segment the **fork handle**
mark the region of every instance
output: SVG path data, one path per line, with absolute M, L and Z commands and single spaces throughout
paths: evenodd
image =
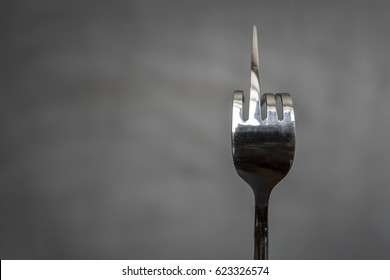
M 255 241 L 254 260 L 268 260 L 268 204 L 264 205 L 264 204 L 260 205 L 256 203 L 255 210 L 255 232 L 254 237 Z

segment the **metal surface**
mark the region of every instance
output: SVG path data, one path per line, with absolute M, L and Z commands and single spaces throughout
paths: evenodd
M 250 96 L 248 117 L 244 117 L 243 110 L 244 98 L 243 91 L 235 91 L 233 97 L 232 130 L 232 150 L 234 165 L 239 175 L 252 187 L 255 197 L 255 246 L 254 259 L 268 259 L 268 203 L 270 194 L 275 185 L 286 176 L 292 166 L 295 149 L 295 121 L 292 100 L 289 93 L 280 93 L 276 94 L 266 93 L 260 97 L 259 67 L 257 33 L 255 25 L 253 31 L 251 62 Z

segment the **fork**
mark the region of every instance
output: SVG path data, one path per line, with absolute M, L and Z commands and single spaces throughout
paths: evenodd
M 253 26 L 251 61 L 250 95 L 248 115 L 244 117 L 244 95 L 242 90 L 236 90 L 233 95 L 232 128 L 232 152 L 234 164 L 239 176 L 249 184 L 253 190 L 255 198 L 255 234 L 254 259 L 261 260 L 268 260 L 268 206 L 270 194 L 275 185 L 283 179 L 289 171 L 293 162 L 295 150 L 295 136 L 296 132 L 293 106 L 290 94 L 286 93 L 280 93 L 276 94 L 268 93 L 263 94 L 260 100 L 260 87 L 257 30 L 255 25 Z

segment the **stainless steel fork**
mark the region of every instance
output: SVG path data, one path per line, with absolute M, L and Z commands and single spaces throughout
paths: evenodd
M 244 117 L 243 111 L 244 98 L 243 91 L 235 91 L 233 97 L 232 128 L 232 152 L 234 164 L 239 176 L 243 179 L 252 187 L 255 197 L 255 242 L 254 259 L 268 259 L 268 205 L 270 194 L 275 185 L 286 176 L 292 166 L 295 150 L 295 119 L 291 96 L 287 93 L 280 93 L 276 94 L 266 93 L 260 97 L 259 67 L 257 34 L 256 25 L 253 30 L 251 61 L 250 96 L 248 118 Z

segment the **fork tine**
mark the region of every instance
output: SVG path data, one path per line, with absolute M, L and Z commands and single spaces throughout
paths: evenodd
M 262 117 L 263 119 L 267 119 L 269 121 L 275 121 L 278 119 L 277 116 L 276 100 L 274 95 L 271 93 L 264 93 L 261 99 L 261 109 Z
M 252 46 L 251 55 L 251 67 L 250 90 L 250 95 L 249 114 L 249 118 L 260 118 L 259 100 L 260 98 L 260 90 L 259 67 L 258 45 L 257 30 L 256 26 L 253 26 Z
M 233 122 L 242 122 L 243 118 L 243 100 L 244 98 L 243 91 L 239 90 L 235 90 L 233 96 Z
M 295 117 L 294 112 L 292 99 L 290 94 L 288 93 L 278 93 L 277 96 L 280 96 L 282 104 L 283 112 L 283 120 L 286 121 L 291 121 L 291 122 L 295 121 Z

